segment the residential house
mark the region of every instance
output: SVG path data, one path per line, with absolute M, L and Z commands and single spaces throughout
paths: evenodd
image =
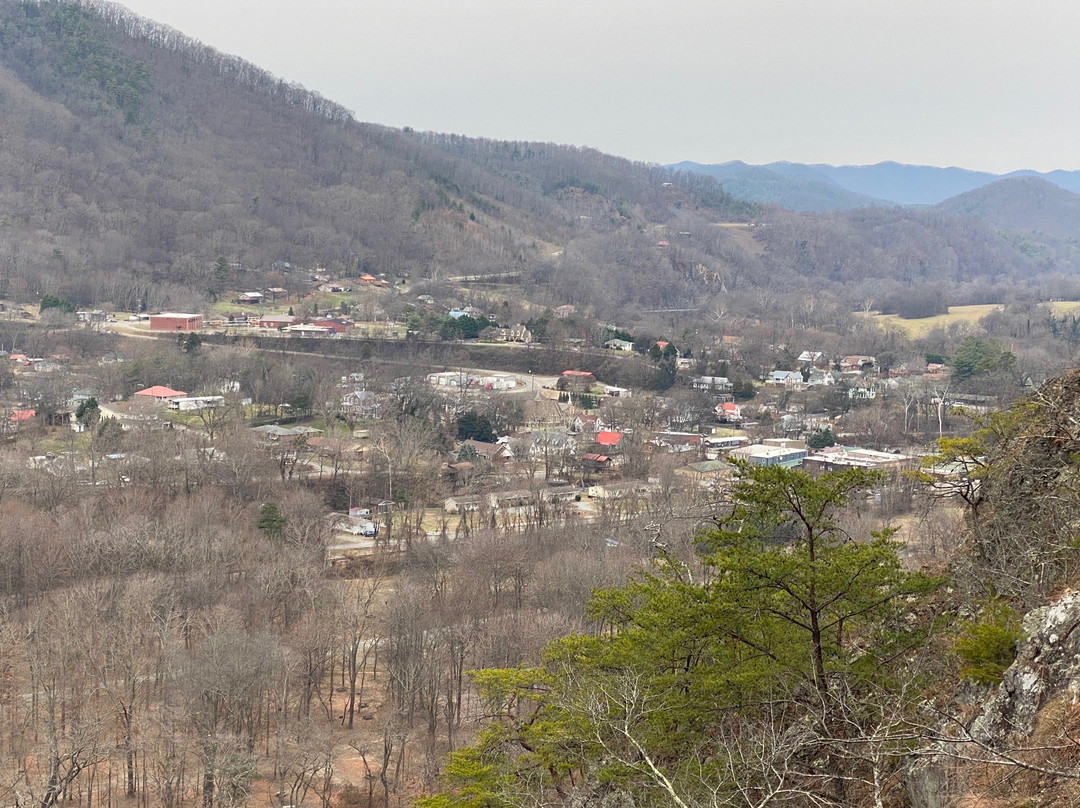
M 603 345 L 604 349 L 628 352 L 633 352 L 633 342 L 617 338 L 606 341 Z
M 483 495 L 457 495 L 446 498 L 443 503 L 443 511 L 448 514 L 459 514 L 477 511 L 481 509 L 486 502 L 486 497 Z
M 148 400 L 163 403 L 167 403 L 173 399 L 186 396 L 185 392 L 172 389 L 168 387 L 160 385 L 156 385 L 133 393 L 135 397 L 142 397 L 143 400 Z
M 511 342 L 525 344 L 531 344 L 533 341 L 533 336 L 531 331 L 523 325 L 519 324 L 512 327 L 506 328 L 495 326 L 490 326 L 480 331 L 478 337 L 482 340 L 488 341 Z
M 840 374 L 837 372 L 823 370 L 817 367 L 810 367 L 807 372 L 808 374 L 804 382 L 807 387 L 834 385 L 840 378 Z
M 578 445 L 576 438 L 564 430 L 535 430 L 529 434 L 531 441 L 529 448 L 529 456 L 534 459 L 540 459 L 553 456 L 576 452 Z
M 802 374 L 796 371 L 775 370 L 770 375 L 766 383 L 772 386 L 779 387 L 783 387 L 787 389 L 801 389 L 805 386 Z
M 265 296 L 260 292 L 245 292 L 238 295 L 233 302 L 241 305 L 246 304 L 260 305 L 264 302 Z
M 489 506 L 494 510 L 499 510 L 511 508 L 515 508 L 527 506 L 533 502 L 533 493 L 526 489 L 519 489 L 517 490 L 511 490 L 491 492 L 487 496 Z
M 600 431 L 600 421 L 599 416 L 592 414 L 577 414 L 571 422 L 571 430 L 575 432 L 594 435 Z
M 553 311 L 554 316 L 558 319 L 566 319 L 573 316 L 576 312 L 576 307 L 573 305 L 563 305 L 555 308 Z
M 850 355 L 842 358 L 839 364 L 842 371 L 850 372 L 855 371 L 864 372 L 873 370 L 876 365 L 876 360 L 874 356 L 860 355 Z
M 613 464 L 613 459 L 611 456 L 596 452 L 590 452 L 582 455 L 582 459 L 587 470 L 594 471 L 602 471 L 611 468 Z
M 469 459 L 470 456 L 474 456 L 496 465 L 502 465 L 514 459 L 514 453 L 507 444 L 499 443 L 491 443 L 470 439 L 462 442 L 458 450 L 458 460 Z
M 357 460 L 362 460 L 370 450 L 352 436 L 344 437 L 335 437 L 315 436 L 307 439 L 307 446 L 312 449 L 321 457 Z
M 35 409 L 14 409 L 11 413 L 8 419 L 13 431 L 17 431 L 20 427 L 31 423 L 35 418 L 37 414 Z
M 717 405 L 714 410 L 717 418 L 721 423 L 741 423 L 743 419 L 740 405 L 734 402 L 724 402 Z
M 616 431 L 603 430 L 597 433 L 595 440 L 595 444 L 608 454 L 619 452 L 624 445 L 624 434 Z
M 802 364 L 809 364 L 814 365 L 822 363 L 825 360 L 823 352 L 817 351 L 805 350 L 799 354 L 796 361 Z
M 342 411 L 349 415 L 362 418 L 378 418 L 381 412 L 381 403 L 377 395 L 371 391 L 357 390 L 346 394 L 342 399 Z
M 848 396 L 850 400 L 863 401 L 870 401 L 876 399 L 877 393 L 877 388 L 873 383 L 867 382 L 853 384 L 848 390 Z
M 646 497 L 658 487 L 650 482 L 639 480 L 624 481 L 598 484 L 588 487 L 588 496 L 594 499 L 611 500 L 636 499 Z

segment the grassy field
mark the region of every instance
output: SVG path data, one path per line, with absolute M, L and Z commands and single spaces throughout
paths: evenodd
M 869 317 L 883 327 L 895 327 L 900 329 L 910 338 L 916 339 L 924 336 L 934 329 L 940 327 L 946 329 L 955 324 L 960 323 L 975 325 L 986 315 L 1003 307 L 999 304 L 974 305 L 949 307 L 948 313 L 927 318 L 906 320 L 896 315 L 873 314 Z M 1080 305 L 1080 304 L 1064 304 L 1068 305 Z
M 1080 301 L 1054 301 L 1049 303 L 1045 304 L 1055 316 L 1061 317 L 1061 316 L 1080 313 Z

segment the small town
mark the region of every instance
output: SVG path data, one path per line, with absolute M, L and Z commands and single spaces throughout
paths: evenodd
M 319 3 L 129 0 L 0 0 L 0 808 L 1070 808 L 1080 803 L 1080 222 L 1078 11 L 1068 4 L 771 4 Z
M 243 452 L 261 460 L 266 476 L 321 491 L 339 505 L 327 554 L 332 565 L 403 549 L 412 539 L 450 540 L 488 526 L 514 530 L 553 520 L 579 522 L 652 513 L 657 497 L 685 508 L 722 500 L 739 463 L 802 469 L 815 473 L 850 468 L 887 471 L 893 485 L 910 486 L 938 437 L 969 431 L 974 419 L 1000 404 L 998 395 L 970 393 L 954 384 L 948 366 L 916 357 L 890 368 L 868 354 L 833 355 L 804 346 L 771 346 L 774 368 L 752 366 L 741 355 L 739 335 L 677 342 L 637 336 L 622 327 L 581 321 L 570 306 L 532 319 L 561 321 L 568 336 L 537 342 L 527 324 L 501 325 L 476 306 L 438 306 L 428 294 L 411 299 L 368 274 L 358 279 L 361 294 L 312 272 L 309 290 L 295 295 L 280 287 L 236 294 L 232 301 L 261 309 L 256 312 L 123 314 L 97 310 L 64 312 L 64 301 L 37 311 L 5 307 L 23 329 L 22 350 L 0 352 L 8 366 L 6 438 L 35 473 L 68 478 L 69 485 L 136 485 L 148 466 L 166 459 L 152 457 L 144 442 L 176 441 L 176 462 L 194 462 L 206 472 Z M 386 340 L 400 344 L 486 346 L 510 368 L 521 366 L 524 353 L 551 368 L 560 360 L 573 366 L 549 374 L 515 371 L 416 364 L 406 373 L 393 360 L 355 359 Z M 272 356 L 284 355 L 285 370 L 255 379 L 241 357 Z M 616 384 L 583 367 L 613 367 L 613 379 L 645 378 L 635 387 Z M 340 355 L 320 353 L 323 339 L 347 347 Z M 382 320 L 358 321 L 347 313 L 366 309 Z

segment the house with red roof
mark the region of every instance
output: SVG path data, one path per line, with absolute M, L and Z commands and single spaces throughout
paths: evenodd
M 615 431 L 604 430 L 597 433 L 595 443 L 609 452 L 619 449 L 624 437 L 623 433 Z
M 590 389 L 597 383 L 597 379 L 593 373 L 587 371 L 571 370 L 565 370 L 561 375 L 556 384 L 557 389 L 562 390 L 571 390 L 586 391 Z
M 185 391 L 178 391 L 162 385 L 157 385 L 135 392 L 133 396 L 138 396 L 143 398 L 143 400 L 151 400 L 159 402 L 167 402 L 173 399 L 186 396 Z
M 587 469 L 596 471 L 603 470 L 610 468 L 612 464 L 612 459 L 610 456 L 598 453 L 585 453 L 582 457 Z
M 733 402 L 724 402 L 716 406 L 715 411 L 718 419 L 722 422 L 729 422 L 734 423 L 742 421 L 741 409 L 739 405 Z

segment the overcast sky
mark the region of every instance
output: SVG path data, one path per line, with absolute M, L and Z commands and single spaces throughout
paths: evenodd
M 647 162 L 789 161 L 864 164 L 887 160 L 1003 172 L 1015 169 L 1080 169 L 1080 4 L 1072 0 L 671 0 L 225 0 L 123 0 L 129 8 L 316 91 L 354 111 L 359 120 L 481 137 L 576 144 Z

